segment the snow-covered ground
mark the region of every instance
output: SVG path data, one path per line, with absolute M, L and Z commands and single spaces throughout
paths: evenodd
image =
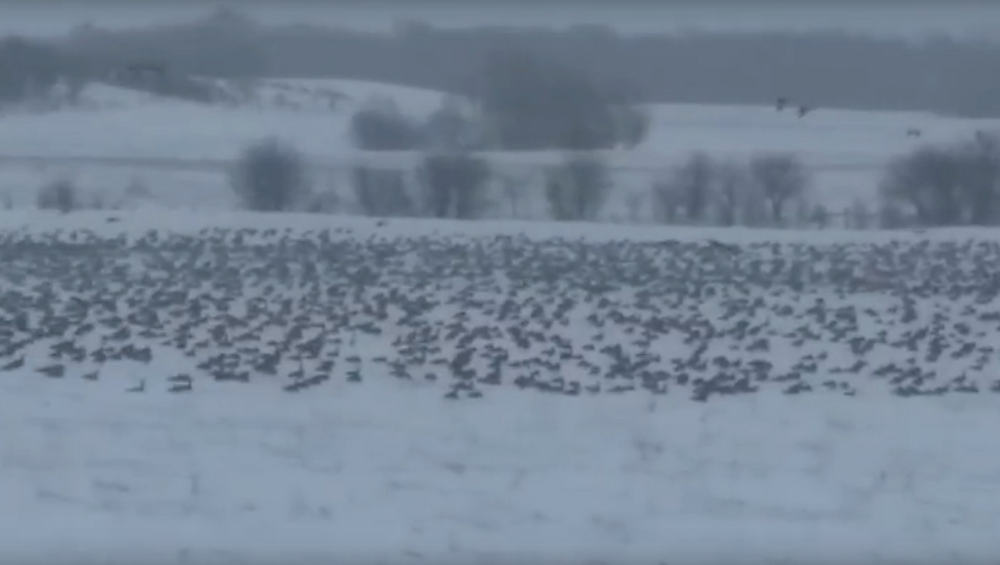
M 594 563 L 989 563 L 1000 551 L 995 534 L 1000 513 L 1000 465 L 996 453 L 997 399 L 978 395 L 956 399 L 736 398 L 700 406 L 682 399 L 532 397 L 515 394 L 491 396 L 475 403 L 450 403 L 410 385 L 342 387 L 314 395 L 279 396 L 235 385 L 184 396 L 122 394 L 119 389 L 82 382 L 13 381 L 4 377 L 0 385 L 4 408 L 0 415 L 0 559 L 8 563 L 255 563 L 259 562 L 506 563 L 511 561 Z
M 0 562 L 135 563 L 146 559 L 168 563 L 326 562 L 497 563 L 509 561 L 595 563 L 986 563 L 1000 556 L 1000 462 L 996 450 L 1000 286 L 989 267 L 1000 254 L 1000 234 L 966 228 L 934 232 L 810 232 L 609 227 L 529 222 L 447 222 L 156 210 L 151 212 L 55 214 L 0 212 Z
M 349 168 L 361 160 L 409 170 L 420 156 L 414 153 L 373 153 L 354 150 L 347 128 L 352 113 L 374 96 L 392 98 L 404 113 L 420 120 L 434 110 L 443 98 L 438 92 L 350 80 L 272 79 L 245 90 L 254 94 L 252 101 L 233 107 L 213 106 L 146 95 L 102 85 L 90 85 L 84 92 L 80 106 L 49 113 L 9 113 L 0 117 L 0 197 L 8 196 L 15 206 L 31 206 L 39 186 L 54 178 L 72 177 L 85 193 L 104 192 L 108 201 L 120 200 L 121 192 L 136 177 L 155 192 L 154 202 L 172 207 L 220 208 L 233 205 L 224 174 L 225 166 L 250 142 L 273 134 L 297 145 L 317 167 L 318 185 L 347 187 Z M 654 121 L 651 137 L 635 149 L 604 152 L 616 170 L 616 189 L 605 213 L 606 218 L 628 219 L 627 200 L 646 192 L 657 175 L 698 149 L 715 156 L 741 159 L 762 151 L 791 151 L 801 156 L 813 171 L 813 200 L 840 212 L 856 199 L 872 201 L 884 162 L 920 143 L 970 138 L 975 130 L 996 128 L 998 121 L 951 118 L 919 113 L 850 111 L 820 108 L 799 120 L 792 108 L 780 113 L 767 106 L 656 105 L 649 108 Z M 535 188 L 542 167 L 556 163 L 563 156 L 557 151 L 539 152 L 491 152 L 486 155 L 494 166 Z M 522 216 L 529 218 L 545 217 L 544 201 L 538 198 Z M 141 159 L 162 159 L 170 163 L 153 167 Z M 20 161 L 9 157 L 42 157 L 49 161 Z M 920 129 L 921 137 L 907 137 L 907 129 Z M 96 159 L 91 162 L 67 161 L 67 157 Z

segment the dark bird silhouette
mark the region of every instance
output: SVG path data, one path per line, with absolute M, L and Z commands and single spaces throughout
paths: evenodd
M 53 378 L 60 378 L 64 376 L 65 372 L 65 366 L 60 364 L 54 364 L 37 369 L 37 373 L 38 372 L 48 377 Z
M 20 368 L 24 366 L 25 362 L 25 356 L 22 355 L 18 358 L 6 364 L 2 367 L 0 367 L 0 370 L 7 371 L 12 371 Z

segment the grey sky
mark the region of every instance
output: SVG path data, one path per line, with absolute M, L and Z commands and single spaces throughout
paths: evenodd
M 961 36 L 1000 37 L 1000 2 L 978 2 L 897 0 L 893 2 L 832 1 L 828 0 L 745 1 L 659 2 L 576 1 L 530 2 L 519 0 L 329 0 L 297 1 L 223 0 L 218 2 L 142 0 L 117 1 L 95 0 L 6 0 L 1 4 L 0 33 L 20 33 L 28 35 L 50 35 L 63 33 L 76 25 L 88 22 L 104 27 L 124 27 L 158 21 L 190 19 L 221 5 L 239 6 L 264 22 L 303 22 L 347 26 L 373 30 L 388 30 L 400 19 L 418 19 L 444 26 L 495 24 L 559 26 L 594 23 L 608 24 L 627 34 L 700 29 L 796 29 L 839 28 L 875 34 L 919 36 L 937 32 Z

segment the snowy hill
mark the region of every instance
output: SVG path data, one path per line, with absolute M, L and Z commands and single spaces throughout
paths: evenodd
M 994 557 L 999 465 L 995 450 L 999 286 L 988 267 L 1000 252 L 1000 236 L 988 231 L 837 233 L 631 228 L 538 223 L 378 221 L 321 216 L 168 213 L 74 214 L 0 213 L 0 301 L 0 500 L 0 559 L 11 562 L 134 563 L 139 552 L 165 562 L 212 563 L 367 558 L 389 562 L 506 562 L 513 559 L 657 563 L 908 562 L 939 558 L 950 563 L 980 563 Z
M 415 89 L 352 81 L 273 81 L 249 87 L 246 98 L 236 105 L 208 104 L 152 95 L 144 92 L 99 84 L 91 84 L 84 90 L 78 107 L 42 114 L 12 114 L 1 117 L 6 134 L 0 141 L 0 155 L 115 157 L 158 157 L 176 159 L 231 159 L 248 143 L 263 137 L 275 135 L 296 143 L 305 153 L 327 155 L 351 149 L 347 128 L 352 113 L 371 97 L 389 97 L 396 101 L 402 112 L 419 118 L 436 108 L 442 94 Z
M 421 120 L 440 105 L 444 93 L 395 85 L 336 79 L 266 79 L 247 85 L 217 80 L 218 86 L 228 88 L 240 102 L 236 107 L 193 103 L 100 84 L 89 85 L 82 94 L 82 108 L 42 114 L 3 116 L 5 130 L 13 133 L 0 140 L 0 154 L 10 155 L 199 158 L 229 159 L 247 142 L 272 133 L 296 142 L 305 152 L 320 158 L 353 150 L 345 128 L 353 112 L 371 98 L 389 98 L 396 102 L 402 113 Z M 946 141 L 969 136 L 976 129 L 988 129 L 1000 126 L 1000 121 L 951 118 L 919 113 L 851 111 L 821 108 L 799 120 L 792 109 L 780 112 L 769 106 L 657 105 L 648 106 L 654 121 L 651 137 L 636 150 L 608 153 L 632 167 L 659 167 L 667 160 L 697 149 L 721 156 L 740 155 L 761 151 L 794 151 L 818 167 L 844 165 L 870 166 L 922 142 Z M 920 129 L 921 138 L 907 138 L 907 129 Z
M 415 152 L 366 152 L 355 149 L 349 134 L 350 117 L 371 98 L 391 98 L 403 113 L 421 120 L 440 105 L 443 93 L 353 80 L 271 79 L 247 84 L 215 81 L 240 102 L 233 104 L 204 104 L 160 97 L 96 84 L 85 89 L 80 106 L 55 112 L 3 115 L 0 120 L 5 135 L 0 137 L 0 194 L 10 194 L 16 206 L 32 206 L 34 191 L 48 179 L 72 176 L 85 192 L 118 191 L 138 177 L 151 188 L 154 199 L 169 207 L 219 208 L 233 206 L 223 173 L 240 150 L 252 141 L 274 135 L 295 144 L 320 171 L 318 182 L 324 186 L 349 184 L 345 176 L 351 167 L 362 162 L 410 171 L 421 156 Z M 848 111 L 820 108 L 799 119 L 792 108 L 779 113 L 769 106 L 655 105 L 648 107 L 654 123 L 650 138 L 633 150 L 602 151 L 616 171 L 616 188 L 607 217 L 626 217 L 624 202 L 630 193 L 645 192 L 659 173 L 699 150 L 720 158 L 742 159 L 764 151 L 790 151 L 800 156 L 811 169 L 815 188 L 812 199 L 840 212 L 857 199 L 872 201 L 884 162 L 921 144 L 971 138 L 974 131 L 996 129 L 1000 121 L 959 119 L 917 113 Z M 493 151 L 484 154 L 494 166 L 519 177 L 531 177 L 564 157 L 561 151 L 513 152 Z M 529 217 L 542 216 L 537 204 Z M 908 136 L 909 129 L 921 132 L 919 137 Z

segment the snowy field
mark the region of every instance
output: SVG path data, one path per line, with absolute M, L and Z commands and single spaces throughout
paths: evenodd
M 252 97 L 240 105 L 224 107 L 156 97 L 103 85 L 90 85 L 84 92 L 80 106 L 49 113 L 10 112 L 0 116 L 0 198 L 17 208 L 33 206 L 38 187 L 56 178 L 72 178 L 86 195 L 100 194 L 105 204 L 135 205 L 123 192 L 137 181 L 152 191 L 145 203 L 163 207 L 220 210 L 235 207 L 224 173 L 241 148 L 260 138 L 275 135 L 297 145 L 309 158 L 318 190 L 335 191 L 350 200 L 349 170 L 361 161 L 411 171 L 421 156 L 412 152 L 374 153 L 354 150 L 349 134 L 350 116 L 373 96 L 393 98 L 403 113 L 421 120 L 438 107 L 443 95 L 433 91 L 346 80 L 271 79 L 246 90 Z M 798 154 L 811 169 L 814 188 L 809 199 L 840 212 L 858 199 L 872 203 L 885 161 L 922 143 L 971 139 L 976 129 L 995 129 L 998 121 L 950 118 L 920 113 L 851 111 L 820 108 L 800 120 L 792 109 L 780 112 L 769 106 L 654 105 L 649 108 L 654 123 L 650 137 L 636 149 L 604 151 L 615 172 L 616 187 L 602 217 L 631 221 L 628 202 L 640 202 L 639 211 L 651 209 L 641 203 L 657 176 L 698 149 L 716 157 L 742 159 L 764 151 L 789 151 Z M 541 188 L 543 169 L 563 158 L 559 151 L 535 152 L 490 152 L 485 155 L 496 170 L 523 186 L 530 198 L 517 216 L 523 219 L 544 219 L 547 214 Z M 493 214 L 497 216 L 512 215 L 500 196 Z M 907 130 L 916 128 L 923 134 L 917 138 L 907 136 Z
M 129 563 L 379 562 L 434 563 L 564 562 L 569 563 L 988 563 L 1000 557 L 1000 460 L 996 453 L 1000 282 L 991 267 L 1000 255 L 1000 235 L 989 231 L 839 233 L 682 229 L 512 222 L 440 222 L 156 210 L 152 212 L 55 214 L 0 212 L 0 501 L 0 562 Z

